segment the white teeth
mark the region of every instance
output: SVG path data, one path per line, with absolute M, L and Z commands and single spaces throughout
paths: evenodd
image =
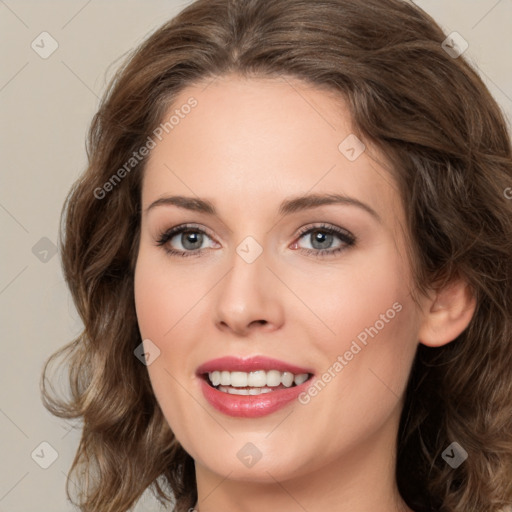
M 208 373 L 212 385 L 216 387 L 220 385 L 219 389 L 222 387 L 230 386 L 226 391 L 232 393 L 233 388 L 242 388 L 247 387 L 260 388 L 257 393 L 252 393 L 252 389 L 250 393 L 237 393 L 245 390 L 235 390 L 237 394 L 258 394 L 269 388 L 278 386 L 281 384 L 286 387 L 290 387 L 294 384 L 299 385 L 305 382 L 309 378 L 307 373 L 295 375 L 289 372 L 282 372 L 275 370 L 266 371 L 261 370 L 250 372 L 243 372 L 237 371 L 233 372 L 225 371 L 214 371 Z
M 219 386 L 219 390 L 230 394 L 243 395 L 257 395 L 265 393 L 272 392 L 272 389 L 267 387 L 259 388 L 244 389 L 240 389 L 233 387 L 229 387 Z
M 267 382 L 266 372 L 264 371 L 256 371 L 254 372 L 250 372 L 248 375 L 248 381 L 247 385 L 253 387 L 262 387 L 266 386 Z
M 245 387 L 249 384 L 247 384 L 248 378 L 248 374 L 244 372 L 240 372 L 238 371 L 236 372 L 231 372 L 231 386 L 238 387 Z
M 279 386 L 281 383 L 281 372 L 280 372 L 276 370 L 271 370 L 267 372 L 267 386 L 274 387 Z
M 212 382 L 213 386 L 217 386 L 217 385 L 221 384 L 221 372 L 219 371 L 214 371 L 209 373 L 209 377 L 211 382 Z M 228 373 L 229 375 L 229 372 L 225 372 Z
M 297 385 L 299 385 L 303 383 L 307 380 L 308 376 L 308 374 L 299 374 L 294 377 L 294 383 Z
M 285 387 L 291 387 L 294 381 L 294 376 L 292 373 L 288 372 L 283 372 L 280 379 L 282 383 Z

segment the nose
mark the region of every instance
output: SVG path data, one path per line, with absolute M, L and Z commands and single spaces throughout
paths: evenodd
M 217 286 L 216 294 L 213 298 L 215 305 L 214 311 L 216 328 L 224 332 L 230 332 L 239 336 L 247 336 L 256 331 L 270 332 L 281 328 L 284 321 L 284 310 L 281 293 L 282 284 L 267 266 L 267 259 L 264 251 L 256 259 L 250 263 L 235 252 L 232 259 L 232 267 Z

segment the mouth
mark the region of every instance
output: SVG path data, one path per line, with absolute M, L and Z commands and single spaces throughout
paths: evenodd
M 221 392 L 236 395 L 249 395 L 253 396 L 299 386 L 312 378 L 313 373 L 299 373 L 283 372 L 276 370 L 258 370 L 249 372 L 220 370 L 214 370 L 214 371 L 201 374 L 200 377 L 211 387 Z
M 196 372 L 204 398 L 216 409 L 226 415 L 238 417 L 254 418 L 270 414 L 292 403 L 311 383 L 314 373 L 311 369 L 304 368 L 281 361 L 261 356 L 255 356 L 246 359 L 228 356 L 206 362 L 199 367 Z

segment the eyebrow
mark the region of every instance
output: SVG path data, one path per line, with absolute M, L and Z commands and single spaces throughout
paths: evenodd
M 285 199 L 280 205 L 278 211 L 278 215 L 285 216 L 300 211 L 314 208 L 326 205 L 339 204 L 357 207 L 367 212 L 379 222 L 382 223 L 382 219 L 375 210 L 368 205 L 355 198 L 340 194 L 310 194 Z M 204 199 L 182 196 L 166 196 L 158 199 L 151 203 L 145 210 L 146 214 L 155 207 L 165 205 L 173 205 L 177 207 L 210 215 L 218 216 L 217 210 L 211 201 Z

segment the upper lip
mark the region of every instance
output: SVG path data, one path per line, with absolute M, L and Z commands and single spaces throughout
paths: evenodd
M 226 356 L 207 361 L 198 367 L 196 373 L 199 375 L 215 371 L 235 371 L 248 372 L 260 370 L 268 371 L 273 370 L 292 373 L 296 375 L 301 374 L 310 374 L 314 373 L 311 369 L 305 368 L 276 359 L 270 358 L 263 356 L 255 356 L 244 358 L 230 356 Z

